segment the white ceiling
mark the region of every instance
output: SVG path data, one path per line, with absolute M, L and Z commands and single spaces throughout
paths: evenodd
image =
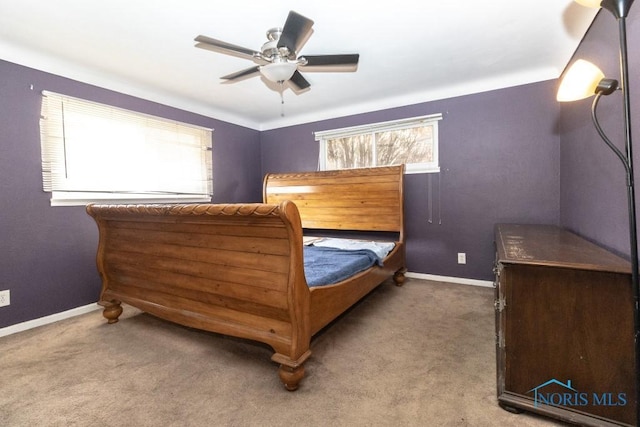
M 559 77 L 598 11 L 585 8 L 569 0 L 394 0 L 383 2 L 368 0 L 265 0 L 216 0 L 0 0 L 0 58 L 12 62 L 255 129 L 262 130 L 530 83 Z M 224 85 L 218 77 L 256 65 L 249 60 L 195 48 L 193 38 L 200 34 L 259 51 L 269 28 L 283 26 L 291 9 L 315 21 L 314 32 L 299 54 L 325 54 L 360 53 L 360 62 L 356 73 L 302 72 L 312 88 L 298 95 L 289 89 L 284 91 L 282 106 L 278 85 L 256 77 Z

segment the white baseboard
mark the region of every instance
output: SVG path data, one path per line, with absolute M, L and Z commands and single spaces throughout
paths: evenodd
M 62 312 L 36 319 L 9 326 L 0 329 L 0 337 L 6 336 L 41 326 L 42 326 L 73 317 L 94 311 L 102 308 L 96 303 L 95 303 L 79 307 Z
M 453 283 L 467 285 L 494 288 L 494 282 L 474 279 L 461 278 L 455 277 L 441 276 L 428 274 L 407 272 L 406 277 L 426 280 Z

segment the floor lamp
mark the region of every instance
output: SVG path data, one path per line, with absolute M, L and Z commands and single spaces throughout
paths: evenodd
M 587 7 L 601 7 L 612 13 L 617 20 L 619 29 L 620 81 L 604 78 L 604 74 L 594 65 L 584 60 L 578 60 L 567 71 L 558 90 L 557 100 L 562 102 L 582 99 L 595 95 L 592 107 L 592 120 L 600 136 L 622 162 L 626 171 L 627 183 L 630 248 L 630 254 L 632 270 L 632 284 L 634 303 L 634 323 L 636 406 L 636 425 L 640 427 L 640 306 L 640 285 L 638 275 L 638 258 L 634 180 L 631 128 L 630 101 L 629 91 L 626 22 L 633 0 L 574 0 Z M 596 113 L 600 97 L 613 94 L 619 87 L 622 91 L 623 102 L 625 152 L 620 151 L 607 137 L 600 126 Z

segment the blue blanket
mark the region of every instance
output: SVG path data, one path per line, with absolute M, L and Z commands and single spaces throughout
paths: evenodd
M 336 283 L 346 279 L 351 276 L 374 265 L 382 265 L 382 261 L 373 251 L 365 249 L 359 250 L 344 250 L 327 247 L 304 246 L 304 270 L 307 283 L 310 287 L 326 285 Z

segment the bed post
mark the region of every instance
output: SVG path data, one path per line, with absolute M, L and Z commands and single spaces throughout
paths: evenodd
M 103 313 L 103 317 L 107 318 L 108 324 L 118 323 L 118 317 L 122 314 L 123 310 L 121 305 L 121 301 L 115 300 L 109 301 L 99 301 L 98 304 L 104 307 Z
M 274 354 L 271 359 L 273 361 L 280 364 L 278 374 L 287 391 L 294 391 L 298 389 L 299 383 L 304 376 L 304 362 L 311 356 L 311 351 L 307 350 L 301 357 L 296 360 L 293 360 L 279 353 Z
M 397 287 L 403 286 L 404 283 L 406 278 L 405 276 L 406 268 L 403 267 L 395 272 L 393 276 L 393 280 Z
M 105 252 L 105 241 L 106 229 L 105 220 L 99 216 L 97 212 L 94 208 L 95 204 L 91 203 L 85 207 L 86 212 L 92 217 L 93 217 L 98 227 L 99 237 L 98 247 L 96 257 L 96 266 L 101 279 L 102 284 L 100 296 L 100 299 L 97 304 L 103 307 L 103 317 L 107 320 L 108 324 L 113 324 L 118 322 L 119 317 L 122 313 L 123 309 L 121 305 L 121 301 L 114 299 L 102 299 L 106 290 L 108 289 L 108 277 L 103 273 L 105 270 L 104 264 Z
M 401 258 L 403 265 L 394 273 L 393 278 L 394 283 L 399 287 L 403 285 L 405 281 L 405 274 L 407 270 L 405 263 L 406 263 L 405 231 L 404 220 L 404 179 L 405 165 L 403 164 L 399 166 L 398 186 L 399 222 L 399 241 L 401 245 Z
M 304 363 L 311 355 L 310 347 L 311 337 L 310 314 L 310 292 L 304 274 L 304 259 L 302 243 L 303 238 L 302 234 L 301 221 L 297 206 L 291 201 L 285 200 L 280 205 L 280 214 L 283 218 L 289 237 L 289 247 L 290 251 L 288 299 L 289 313 L 292 328 L 290 342 L 287 351 L 288 355 L 276 352 L 270 360 L 280 364 L 278 373 L 281 381 L 288 391 L 295 391 L 304 376 Z

